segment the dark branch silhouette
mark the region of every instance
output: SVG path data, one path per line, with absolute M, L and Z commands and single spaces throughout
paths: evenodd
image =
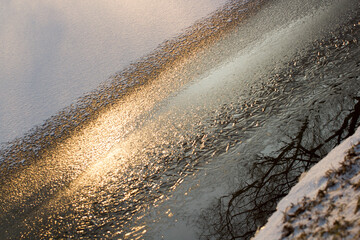
M 292 186 L 296 184 L 300 175 L 324 157 L 324 148 L 328 149 L 334 147 L 344 139 L 353 134 L 355 130 L 359 125 L 360 107 L 360 99 L 356 98 L 357 102 L 352 110 L 345 118 L 339 129 L 321 143 L 314 146 L 308 147 L 304 136 L 309 130 L 309 121 L 308 117 L 305 118 L 296 136 L 272 156 L 257 155 L 251 168 L 251 176 L 254 180 L 250 183 L 246 183 L 240 188 L 232 193 L 231 195 L 222 197 L 211 210 L 212 214 L 205 211 L 201 218 L 206 222 L 204 232 L 201 236 L 202 239 L 247 239 L 254 235 L 258 227 L 264 225 L 268 217 L 275 209 L 277 203 L 288 193 Z M 214 211 L 216 214 L 214 218 Z

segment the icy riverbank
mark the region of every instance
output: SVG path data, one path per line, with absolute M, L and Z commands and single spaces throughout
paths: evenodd
M 360 175 L 359 171 L 360 141 L 360 129 L 358 129 L 355 134 L 347 139 L 342 143 L 331 151 L 328 155 L 306 173 L 305 172 L 298 184 L 293 187 L 290 192 L 284 199 L 280 201 L 277 207 L 277 211 L 269 218 L 268 222 L 256 235 L 253 240 L 266 239 L 301 239 L 338 237 L 342 239 L 354 239 L 359 237 L 359 203 L 360 199 L 359 182 Z

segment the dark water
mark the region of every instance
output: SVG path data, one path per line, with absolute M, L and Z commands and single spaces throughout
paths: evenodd
M 4 147 L 1 153 L 2 167 L 0 198 L 0 236 L 7 238 L 69 238 L 160 239 L 216 238 L 229 239 L 249 237 L 273 210 L 276 203 L 296 181 L 297 176 L 317 161 L 340 141 L 352 133 L 358 125 L 359 109 L 359 19 L 357 2 L 348 0 L 340 3 L 336 1 L 265 1 L 231 2 L 212 17 L 197 24 L 177 39 L 166 42 L 157 51 L 115 76 L 100 87 L 28 134 Z M 254 208 L 250 215 L 244 215 L 243 206 L 254 197 L 263 208 Z M 255 186 L 265 192 L 242 191 L 245 182 Z M 278 197 L 267 199 L 269 191 Z M 278 181 L 283 188 L 272 188 Z M 285 175 L 272 177 L 283 170 Z

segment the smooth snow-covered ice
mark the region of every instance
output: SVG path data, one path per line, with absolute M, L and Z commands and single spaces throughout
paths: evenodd
M 109 77 L 154 49 L 163 41 L 175 36 L 199 19 L 209 14 L 227 1 L 203 0 L 198 1 L 184 0 L 179 1 L 171 0 L 158 0 L 154 1 L 140 0 L 135 1 L 125 0 L 87 1 L 83 0 L 75 1 L 52 1 L 44 0 L 24 1 L 16 0 L 14 1 L 2 1 L 0 8 L 0 121 L 0 142 L 9 141 L 22 135 L 32 127 L 38 124 L 72 103 L 83 94 L 95 88 Z

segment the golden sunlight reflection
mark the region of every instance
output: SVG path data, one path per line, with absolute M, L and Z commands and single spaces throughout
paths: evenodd
M 2 187 L 2 202 L 12 203 L 4 205 L 4 212 L 10 212 L 14 209 L 29 209 L 27 202 L 31 199 L 35 199 L 33 204 L 41 206 L 35 215 L 33 220 L 26 219 L 20 224 L 28 227 L 39 221 L 43 221 L 41 216 L 46 212 L 50 213 L 60 211 L 65 211 L 67 203 L 76 203 L 81 208 L 89 203 L 89 198 L 100 193 L 106 198 L 106 192 L 117 192 L 119 187 L 125 193 L 121 201 L 128 201 L 135 191 L 127 185 L 141 185 L 143 181 L 141 174 L 145 165 L 152 167 L 143 151 L 152 148 L 157 144 L 165 143 L 169 137 L 173 137 L 173 129 L 169 128 L 167 115 L 159 122 L 151 120 L 154 114 L 158 111 L 156 107 L 163 100 L 187 82 L 177 80 L 183 78 L 184 68 L 189 68 L 188 63 L 191 59 L 184 59 L 171 69 L 162 73 L 159 77 L 150 84 L 141 86 L 105 111 L 95 121 L 91 121 L 86 127 L 80 129 L 63 142 L 58 144 L 55 149 L 49 149 L 40 161 L 27 167 L 24 171 L 20 171 L 17 176 L 12 178 L 7 185 Z M 108 185 L 113 186 L 112 182 L 122 185 L 114 189 L 102 189 Z M 189 80 L 192 72 L 186 70 Z M 158 183 L 148 187 L 159 188 Z M 159 167 L 155 167 L 150 171 L 157 171 Z M 157 199 L 164 199 L 160 194 Z

